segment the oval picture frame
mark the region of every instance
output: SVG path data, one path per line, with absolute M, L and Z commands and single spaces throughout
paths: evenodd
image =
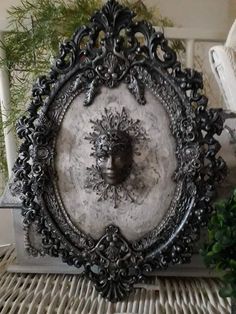
M 212 210 L 211 203 L 215 195 L 216 184 L 222 180 L 226 172 L 225 161 L 217 155 L 220 149 L 220 144 L 214 136 L 220 135 L 223 128 L 223 121 L 219 111 L 207 108 L 207 99 L 201 92 L 203 86 L 201 73 L 190 69 L 182 69 L 174 51 L 169 45 L 163 34 L 157 31 L 146 21 L 137 22 L 133 20 L 135 14 L 115 1 L 110 0 L 93 16 L 90 25 L 78 28 L 70 41 L 60 44 L 60 56 L 56 59 L 48 76 L 41 76 L 33 87 L 32 100 L 25 116 L 21 118 L 17 125 L 17 133 L 22 142 L 14 168 L 14 182 L 11 189 L 20 194 L 24 228 L 28 243 L 27 250 L 31 255 L 46 254 L 55 257 L 61 257 L 63 262 L 83 269 L 83 273 L 94 282 L 98 291 L 106 298 L 114 303 L 128 296 L 133 289 L 133 285 L 143 279 L 147 272 L 165 268 L 170 264 L 190 262 L 193 244 L 199 237 L 201 227 L 205 226 Z M 136 100 L 138 106 L 146 106 L 145 91 L 149 90 L 161 103 L 170 120 L 170 131 L 175 140 L 175 151 L 177 166 L 172 178 L 177 185 L 171 206 L 162 222 L 143 236 L 134 240 L 128 240 L 115 224 L 105 226 L 103 234 L 97 239 L 72 224 L 64 208 L 57 184 L 57 170 L 55 164 L 57 138 L 65 115 L 72 101 L 80 94 L 84 94 L 84 107 L 91 107 L 102 87 L 111 89 L 118 88 L 121 84 L 125 85 Z M 36 231 L 42 239 L 42 246 L 40 250 L 30 245 L 29 230 L 32 225 L 36 226 Z

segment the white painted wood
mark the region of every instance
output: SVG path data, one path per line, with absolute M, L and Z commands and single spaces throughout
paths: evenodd
M 210 63 L 213 73 L 224 98 L 225 102 L 226 108 L 236 113 L 236 19 L 232 26 L 227 39 L 225 45 L 214 46 L 210 49 L 209 54 Z
M 163 27 L 155 26 L 157 27 L 153 27 L 158 31 L 164 32 L 166 38 L 171 39 L 190 40 L 192 39 L 196 41 L 217 42 L 223 42 L 226 40 L 228 32 L 227 30 L 222 30 L 222 28 L 216 29 L 211 29 L 184 27 Z M 6 30 L 6 22 L 0 19 L 0 32 L 5 32 Z
M 186 67 L 189 68 L 193 68 L 194 66 L 194 47 L 195 41 L 192 39 L 188 39 L 190 40 L 186 40 Z
M 68 274 L 80 274 L 82 271 L 82 269 L 78 269 L 74 267 L 69 266 L 61 262 L 58 258 L 40 257 L 36 258 L 28 257 L 28 261 L 23 263 L 23 264 L 17 261 L 9 265 L 8 271 L 12 272 L 23 273 L 35 273 Z M 202 277 L 209 278 L 216 277 L 218 275 L 208 270 L 203 263 L 202 258 L 198 255 L 193 255 L 192 260 L 190 264 L 177 265 L 171 266 L 166 270 L 152 272 L 147 274 L 149 276 L 174 277 Z
M 3 123 L 7 122 L 10 112 L 11 108 L 10 103 L 10 99 L 9 78 L 6 69 L 0 67 L 0 95 L 1 111 L 1 115 Z M 10 209 L 0 210 L 0 244 L 6 244 L 14 241 L 12 223 L 12 213 Z M 10 126 L 4 128 L 3 133 L 4 131 L 4 137 L 6 153 L 8 172 L 9 177 L 10 177 L 12 170 L 16 157 L 16 142 L 13 130 Z M 0 45 L 0 58 L 5 59 L 5 52 Z M 0 32 L 0 41 L 4 40 L 3 39 L 3 34 L 4 33 Z
M 236 18 L 234 22 L 235 23 L 233 23 L 226 40 L 225 45 L 226 47 L 230 47 L 234 49 L 235 51 L 236 49 Z
M 9 79 L 7 71 L 3 68 L 1 68 L 0 71 L 0 93 L 1 111 L 2 119 L 3 123 L 6 123 L 8 119 L 11 109 L 10 102 L 10 98 Z M 10 127 L 5 127 L 4 129 L 4 133 L 5 145 L 7 162 L 8 170 L 9 178 L 16 158 L 16 141 L 14 135 L 13 129 Z M 4 49 L 3 49 L 0 44 L 0 58 L 4 59 L 5 57 L 5 53 Z M 3 34 L 4 33 L 0 32 L 0 41 L 3 41 Z
M 164 27 L 166 28 L 155 27 L 156 30 L 163 31 L 165 35 L 166 38 L 170 39 L 191 40 L 199 41 L 214 42 L 223 42 L 225 41 L 227 36 L 227 32 L 226 30 L 218 29 L 209 29 L 193 28 L 173 27 Z

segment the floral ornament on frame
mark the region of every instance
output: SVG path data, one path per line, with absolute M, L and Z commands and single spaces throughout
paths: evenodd
M 90 133 L 85 139 L 89 140 L 93 146 L 91 155 L 96 158 L 96 165 L 87 168 L 89 174 L 88 177 L 88 181 L 85 188 L 93 189 L 97 194 L 99 196 L 98 201 L 110 199 L 114 204 L 114 208 L 117 208 L 119 203 L 123 200 L 128 200 L 131 202 L 135 202 L 135 187 L 129 188 L 127 180 L 131 173 L 136 176 L 136 170 L 137 166 L 132 157 L 140 154 L 138 144 L 148 140 L 148 138 L 145 130 L 142 126 L 140 120 L 134 120 L 129 117 L 124 107 L 123 106 L 121 113 L 113 112 L 111 108 L 105 108 L 105 112 L 100 119 L 95 121 L 91 120 L 93 132 Z

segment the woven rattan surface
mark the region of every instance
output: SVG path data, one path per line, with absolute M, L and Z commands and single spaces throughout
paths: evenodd
M 140 284 L 139 286 L 127 301 L 112 304 L 99 296 L 91 282 L 84 278 L 75 275 L 31 274 L 8 273 L 6 269 L 9 264 L 14 261 L 15 257 L 14 248 L 10 247 L 2 254 L 0 262 L 0 313 L 11 314 L 41 314 L 45 313 L 68 314 L 76 313 L 81 314 L 148 314 L 197 313 L 206 314 L 210 313 L 215 314 L 225 314 L 230 313 L 230 301 L 219 298 L 218 291 L 220 285 L 219 280 L 194 278 L 183 279 L 175 278 L 150 278 L 149 283 L 144 285 Z

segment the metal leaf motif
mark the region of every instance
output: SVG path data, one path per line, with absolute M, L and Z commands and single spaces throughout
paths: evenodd
M 223 128 L 223 120 L 220 110 L 207 109 L 207 98 L 201 93 L 202 77 L 198 72 L 182 68 L 180 63 L 176 60 L 176 54 L 169 46 L 163 34 L 155 31 L 151 24 L 145 22 L 133 22 L 134 13 L 123 7 L 113 0 L 109 0 L 101 10 L 92 17 L 90 24 L 78 29 L 71 40 L 64 43 L 60 46 L 59 56 L 56 60 L 48 76 L 41 76 L 33 87 L 31 102 L 26 116 L 18 122 L 17 131 L 19 138 L 23 140 L 13 171 L 14 179 L 13 190 L 20 193 L 22 204 L 23 226 L 25 231 L 26 247 L 30 254 L 36 255 L 37 251 L 31 244 L 29 234 L 30 227 L 34 225 L 42 239 L 42 250 L 37 253 L 63 258 L 63 262 L 76 267 L 84 266 L 84 272 L 94 283 L 103 296 L 114 302 L 124 299 L 132 290 L 134 284 L 143 278 L 145 272 L 165 268 L 171 263 L 187 263 L 191 257 L 192 244 L 199 236 L 201 227 L 207 223 L 212 208 L 211 203 L 215 194 L 216 184 L 223 179 L 227 171 L 225 163 L 218 155 L 220 145 L 214 136 L 220 134 Z M 55 143 L 65 113 L 73 99 L 82 92 L 86 93 L 85 106 L 92 106 L 94 99 L 102 86 L 110 88 L 117 87 L 121 83 L 125 83 L 139 104 L 145 105 L 145 89 L 150 90 L 163 105 L 170 119 L 170 130 L 176 141 L 176 156 L 178 163 L 178 169 L 174 176 L 177 186 L 176 193 L 167 215 L 161 224 L 136 241 L 131 242 L 124 238 L 117 226 L 107 226 L 103 236 L 97 240 L 73 227 L 65 212 L 56 187 L 56 174 L 53 161 L 55 154 Z M 141 42 L 135 34 L 142 33 L 145 40 Z M 102 30 L 105 37 L 97 45 Z M 85 37 L 89 38 L 87 44 L 81 45 Z M 96 273 L 93 268 L 94 264 L 99 267 Z M 125 36 L 121 35 L 121 30 L 125 32 Z
M 145 87 L 141 81 L 137 79 L 135 75 L 130 74 L 129 78 L 128 79 L 128 88 L 130 91 L 134 96 L 137 100 L 139 104 L 144 105 L 145 105 L 146 102 L 145 97 Z

